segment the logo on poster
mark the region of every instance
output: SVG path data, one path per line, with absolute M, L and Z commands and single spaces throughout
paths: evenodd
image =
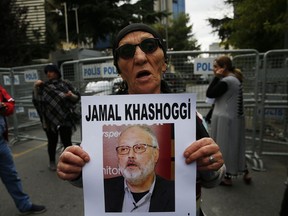
M 120 136 L 121 132 L 117 131 L 104 131 L 103 134 L 104 137 L 109 139 L 112 138 L 116 138 Z
M 120 171 L 119 168 L 109 166 L 105 166 L 107 167 L 103 168 L 103 174 L 106 175 L 120 175 Z

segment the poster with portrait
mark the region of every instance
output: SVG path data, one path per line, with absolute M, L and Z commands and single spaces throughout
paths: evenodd
M 187 165 L 183 156 L 184 151 L 196 138 L 195 120 L 196 122 L 196 94 L 186 94 L 117 95 L 97 96 L 85 96 L 81 97 L 82 111 L 82 148 L 90 154 L 91 161 L 85 165 L 83 172 L 84 202 L 85 216 L 103 215 L 129 215 L 134 216 L 154 214 L 165 216 L 187 215 L 196 216 L 196 163 Z M 145 174 L 151 172 L 155 173 L 152 178 L 145 178 Z M 142 179 L 151 179 L 150 183 L 143 182 Z M 139 189 L 139 182 L 145 186 Z M 142 193 L 137 192 L 138 188 Z

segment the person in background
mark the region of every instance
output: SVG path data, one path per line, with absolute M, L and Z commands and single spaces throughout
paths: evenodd
M 211 124 L 211 120 L 213 112 L 214 104 L 215 99 L 213 98 L 206 98 L 205 102 L 211 105 L 211 107 L 208 112 L 204 118 L 207 124 Z
M 124 81 L 117 94 L 158 94 L 171 92 L 168 85 L 162 79 L 163 74 L 168 69 L 166 47 L 160 34 L 147 25 L 140 23 L 134 23 L 123 28 L 117 35 L 113 45 L 113 51 L 114 63 L 118 72 Z M 200 208 L 201 198 L 201 186 L 206 187 L 214 187 L 220 183 L 225 172 L 225 165 L 218 145 L 209 136 L 202 123 L 202 121 L 196 114 L 196 137 L 197 141 L 193 142 L 185 149 L 183 149 L 183 158 L 187 165 L 197 162 L 196 198 L 197 206 L 197 215 L 204 215 Z M 90 156 L 79 146 L 72 146 L 65 149 L 60 156 L 57 168 L 57 172 L 59 177 L 64 180 L 69 180 L 76 185 L 81 186 L 82 174 L 82 167 L 90 161 Z M 195 188 L 195 185 L 190 186 Z
M 80 94 L 72 85 L 69 81 L 61 79 L 61 74 L 56 65 L 47 65 L 44 69 L 45 74 L 47 75 L 48 81 L 44 82 L 42 80 L 38 80 L 34 83 L 33 96 L 33 103 L 40 117 L 42 124 L 42 126 L 46 134 L 48 141 L 49 169 L 52 171 L 56 171 L 56 149 L 58 141 L 58 137 L 60 134 L 61 141 L 64 147 L 65 148 L 72 145 L 72 136 L 73 130 L 76 130 L 76 123 L 73 117 L 76 106 L 76 104 L 80 99 Z
M 207 88 L 206 96 L 210 98 L 215 98 L 211 127 L 211 136 L 219 145 L 223 155 L 226 167 L 226 174 L 224 179 L 221 183 L 222 185 L 231 186 L 232 184 L 232 177 L 236 176 L 240 173 L 243 173 L 243 179 L 248 185 L 251 181 L 251 177 L 249 173 L 245 158 L 245 122 L 242 87 L 243 76 L 240 70 L 233 67 L 231 59 L 227 56 L 221 56 L 216 58 L 214 62 L 213 69 L 215 77 Z
M 281 206 L 280 214 L 278 215 L 283 216 L 287 216 L 288 214 L 288 187 L 286 184 L 286 186 L 283 197 L 282 201 Z
M 152 129 L 145 125 L 134 125 L 128 127 L 122 131 L 118 139 L 118 145 L 116 149 L 118 161 L 118 165 L 121 175 L 121 176 L 105 179 L 104 183 L 105 195 L 105 208 L 106 212 L 175 212 L 175 190 L 174 181 L 167 180 L 160 176 L 154 171 L 159 158 L 159 147 L 157 139 Z
M 8 145 L 8 129 L 7 125 L 6 116 L 13 115 L 14 109 L 15 101 L 1 85 L 0 88 L 0 177 L 8 192 L 11 196 L 18 210 L 23 214 L 38 213 L 42 213 L 46 211 L 46 207 L 45 206 L 33 204 L 30 200 L 30 197 L 23 191 L 21 179 L 18 175 L 14 162 L 12 153 Z

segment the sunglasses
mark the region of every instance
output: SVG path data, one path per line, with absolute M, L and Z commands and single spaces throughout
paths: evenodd
M 116 49 L 116 52 L 119 57 L 125 59 L 129 59 L 133 58 L 136 50 L 136 47 L 139 46 L 142 51 L 146 54 L 150 54 L 156 51 L 159 46 L 160 42 L 158 38 L 146 38 L 148 39 L 144 39 L 141 43 L 137 44 L 127 44 L 123 45 Z

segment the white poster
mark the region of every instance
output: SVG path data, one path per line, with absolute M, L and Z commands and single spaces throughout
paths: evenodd
M 81 97 L 82 111 L 82 148 L 89 153 L 91 160 L 85 166 L 83 170 L 83 177 L 85 216 L 106 215 L 115 215 L 120 216 L 128 215 L 135 216 L 155 214 L 162 216 L 196 215 L 196 163 L 186 165 L 183 153 L 187 146 L 191 144 L 196 138 L 196 131 L 195 127 L 196 117 L 196 94 L 147 94 L 145 95 L 118 95 L 96 96 L 85 96 Z M 124 185 L 116 186 L 119 183 L 112 184 L 113 188 L 108 190 L 107 181 L 119 178 L 123 178 L 119 169 L 117 158 L 120 154 L 117 149 L 119 136 L 124 129 L 134 125 L 145 125 L 153 130 L 159 144 L 159 159 L 156 166 L 155 171 L 157 177 L 148 204 L 145 202 L 138 204 L 133 202 L 134 208 L 130 210 L 132 203 L 127 202 L 127 198 L 124 194 Z M 160 191 L 158 176 L 173 184 L 169 188 L 170 193 L 156 194 Z M 133 151 L 139 155 L 142 147 L 133 149 L 135 145 L 120 151 L 125 153 Z M 173 194 L 173 203 L 169 202 L 169 206 L 162 205 L 171 194 Z M 146 208 L 153 213 L 139 211 Z M 154 204 L 159 201 L 161 204 Z M 126 212 L 122 213 L 123 208 Z

